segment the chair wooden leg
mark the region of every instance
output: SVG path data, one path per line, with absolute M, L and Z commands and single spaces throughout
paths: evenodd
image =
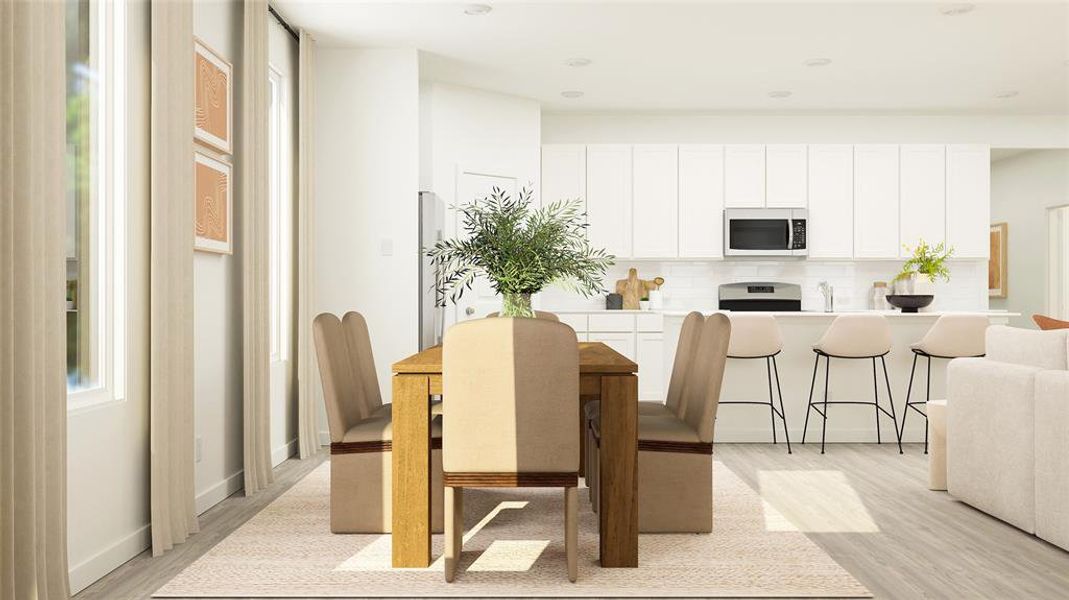
M 577 506 L 578 500 L 576 487 L 567 487 L 565 490 L 565 540 L 568 575 L 569 580 L 574 583 L 577 579 L 577 547 L 578 541 Z
M 446 582 L 454 581 L 457 567 L 462 551 L 463 529 L 463 488 L 446 486 L 444 490 L 444 530 L 445 546 L 444 573 Z

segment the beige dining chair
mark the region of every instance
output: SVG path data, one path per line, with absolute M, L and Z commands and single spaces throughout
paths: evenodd
M 684 319 L 681 326 L 675 357 L 667 391 L 665 401 L 639 401 L 638 406 L 638 414 L 644 416 L 671 414 L 681 418 L 683 406 L 681 402 L 687 365 L 693 358 L 705 318 L 700 312 L 692 311 Z M 589 499 L 596 511 L 598 499 L 598 482 L 597 445 L 593 439 L 593 431 L 590 426 L 590 422 L 598 418 L 600 411 L 600 401 L 596 400 L 585 404 L 582 427 L 584 434 L 583 454 L 584 458 L 582 469 L 589 491 Z
M 443 417 L 443 456 L 445 495 L 445 580 L 453 582 L 462 550 L 463 520 L 463 489 L 485 487 L 563 487 L 565 499 L 565 544 L 569 579 L 574 582 L 577 575 L 577 486 L 579 459 L 578 403 L 579 389 L 579 358 L 576 334 L 568 325 L 543 319 L 497 318 L 468 321 L 455 325 L 446 332 L 443 349 L 443 395 L 447 400 Z
M 559 317 L 554 313 L 546 311 L 542 311 L 534 310 L 535 318 L 553 321 L 559 321 Z M 495 311 L 487 315 L 487 318 L 496 318 L 500 316 L 500 312 Z
M 330 528 L 333 533 L 390 533 L 392 525 L 392 420 L 389 404 L 383 405 L 375 369 L 369 332 L 364 316 L 350 311 L 343 320 L 330 313 L 319 314 L 313 321 L 313 332 L 324 395 L 331 442 Z M 443 503 L 440 418 L 431 422 L 432 508 L 432 527 L 436 532 L 443 529 Z
M 684 380 L 681 401 L 681 414 L 643 415 L 638 417 L 638 530 L 643 533 L 707 533 L 712 531 L 712 446 L 715 422 L 731 333 L 731 323 L 724 314 L 716 314 L 704 319 L 692 356 L 684 359 Z M 596 442 L 600 442 L 599 425 L 597 419 L 591 424 Z

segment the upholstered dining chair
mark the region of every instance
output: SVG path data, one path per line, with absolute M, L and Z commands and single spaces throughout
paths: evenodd
M 1038 314 L 1033 314 L 1032 318 L 1036 325 L 1042 330 L 1046 330 L 1069 329 L 1069 321 L 1064 321 L 1047 316 Z
M 535 310 L 534 313 L 536 318 L 541 319 L 553 321 L 559 321 L 559 317 L 555 313 L 544 311 Z M 500 316 L 500 312 L 495 311 L 487 315 L 487 318 L 496 318 Z
M 684 381 L 688 366 L 694 355 L 705 318 L 700 312 L 692 311 L 683 319 L 665 401 L 639 401 L 638 406 L 638 414 L 644 416 L 669 414 L 682 417 L 684 405 L 682 403 Z M 597 444 L 593 438 L 593 430 L 589 424 L 598 418 L 600 411 L 600 401 L 596 400 L 584 404 L 582 427 L 584 434 L 582 471 L 589 489 L 589 499 L 596 511 L 598 499 L 598 483 Z
M 685 379 L 681 398 L 682 414 L 642 415 L 638 417 L 638 531 L 645 533 L 707 533 L 712 531 L 712 446 L 715 422 L 731 333 L 731 323 L 724 314 L 714 314 L 704 320 L 691 359 L 685 362 Z M 596 441 L 599 437 L 599 423 L 596 419 L 591 423 Z
M 313 332 L 325 400 L 331 443 L 330 527 L 333 533 L 390 533 L 392 525 L 392 421 L 390 405 L 383 405 L 372 354 L 370 337 L 364 316 L 350 311 L 343 320 L 330 313 L 319 314 L 313 321 Z M 443 529 L 443 503 L 440 418 L 432 421 L 432 527 L 436 532 Z
M 574 582 L 577 576 L 577 485 L 579 461 L 578 401 L 579 391 L 579 358 L 576 334 L 568 325 L 543 319 L 496 318 L 467 321 L 451 327 L 445 334 L 443 349 L 443 395 L 447 400 L 443 417 L 443 456 L 445 495 L 445 580 L 450 582 L 454 579 L 462 549 L 464 488 L 495 487 L 563 487 L 565 503 L 565 541 L 568 577 Z

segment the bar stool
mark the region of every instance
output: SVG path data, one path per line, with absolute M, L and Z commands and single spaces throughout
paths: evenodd
M 782 395 L 776 362 L 776 356 L 782 351 L 783 343 L 782 336 L 775 317 L 771 315 L 757 314 L 731 313 L 730 317 L 732 334 L 730 339 L 727 358 L 748 360 L 757 359 L 764 359 L 766 363 L 769 398 L 767 402 L 751 401 L 720 401 L 720 405 L 741 404 L 768 406 L 770 409 L 773 443 L 777 445 L 776 416 L 782 421 L 788 453 L 792 453 L 786 421 Z M 779 399 L 779 410 L 775 407 L 773 393 L 773 376 L 775 380 L 775 386 Z
M 891 350 L 891 334 L 889 325 L 884 316 L 876 314 L 844 314 L 836 317 L 822 338 L 813 347 L 815 360 L 802 442 L 804 446 L 810 412 L 815 411 L 823 418 L 821 452 L 825 451 L 827 408 L 829 404 L 871 405 L 875 407 L 877 439 L 882 444 L 880 433 L 880 412 L 892 417 L 900 454 L 902 450 L 885 357 Z M 867 359 L 872 361 L 874 392 L 874 402 L 852 401 L 828 402 L 828 395 L 831 358 L 856 360 Z M 823 402 L 813 402 L 813 394 L 820 357 L 825 357 L 825 386 Z M 890 413 L 879 404 L 879 398 L 876 361 L 877 357 L 881 361 L 890 407 Z M 823 405 L 819 410 L 817 404 Z
M 920 342 L 910 345 L 914 355 L 899 439 L 904 435 L 906 416 L 911 409 L 925 417 L 925 455 L 929 452 L 927 408 L 923 411 L 916 406 L 925 405 L 931 400 L 931 362 L 933 358 L 947 359 L 984 356 L 985 352 L 985 336 L 989 321 L 987 315 L 971 314 L 947 314 L 939 317 Z M 926 389 L 925 401 L 911 401 L 911 394 L 918 357 L 927 358 Z

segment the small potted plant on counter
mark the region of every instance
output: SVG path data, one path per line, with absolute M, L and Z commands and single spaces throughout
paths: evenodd
M 921 239 L 915 248 L 903 247 L 913 255 L 905 262 L 893 281 L 893 294 L 887 296 L 888 302 L 906 312 L 917 312 L 917 309 L 929 305 L 934 298 L 934 285 L 937 279 L 950 281 L 950 272 L 947 262 L 953 254 L 954 249 L 941 242 L 933 246 Z
M 585 217 L 579 200 L 560 201 L 538 208 L 531 208 L 531 189 L 524 188 L 515 198 L 495 186 L 489 197 L 457 207 L 463 231 L 461 237 L 440 241 L 425 251 L 436 271 L 435 288 L 440 298 L 455 301 L 471 288 L 477 277 L 485 276 L 495 291 L 503 296 L 502 317 L 535 317 L 530 296 L 552 283 L 560 284 L 589 298 L 602 293 L 602 279 L 615 258 L 603 250 L 593 248 L 587 238 Z

